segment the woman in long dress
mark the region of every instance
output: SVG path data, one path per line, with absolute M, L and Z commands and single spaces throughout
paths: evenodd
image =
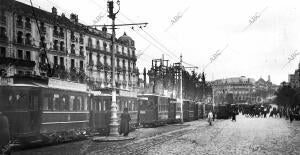
M 131 121 L 130 114 L 128 112 L 128 108 L 124 108 L 124 110 L 122 114 L 121 115 L 121 119 L 120 130 L 120 134 L 124 134 L 124 136 L 128 136 L 129 132 L 129 125 L 130 119 Z

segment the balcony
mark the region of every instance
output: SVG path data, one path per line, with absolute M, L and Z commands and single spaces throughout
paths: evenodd
M 102 70 L 103 68 L 103 64 L 99 61 L 98 61 L 96 66 L 97 68 L 97 70 Z
M 82 38 L 83 37 L 79 38 L 79 43 L 82 44 L 84 43 L 84 39 Z
M 25 29 L 31 31 L 31 23 L 27 22 L 25 24 Z
M 46 43 L 40 42 L 39 44 L 40 48 L 46 48 Z
M 19 28 L 23 29 L 23 22 L 21 21 L 17 21 L 16 27 Z
M 60 48 L 60 51 L 64 52 L 65 50 L 65 49 L 62 45 Z
M 75 49 L 71 49 L 71 53 L 69 54 L 73 55 L 76 55 Z
M 15 66 L 26 67 L 33 68 L 35 65 L 35 61 L 26 60 L 22 60 L 8 57 L 0 57 L 0 65 L 5 65 L 14 64 Z
M 56 45 L 54 45 L 53 48 L 54 50 L 58 50 L 58 46 Z
M 71 42 L 75 42 L 76 40 L 74 35 L 71 35 Z
M 84 51 L 80 50 L 79 53 L 80 56 L 83 57 L 84 57 Z
M 17 39 L 17 43 L 20 44 L 24 44 L 24 39 L 19 37 Z
M 57 38 L 59 38 L 59 32 L 56 30 L 53 31 L 53 36 Z
M 41 33 L 45 35 L 46 33 L 46 27 L 44 26 L 42 26 L 40 27 Z
M 5 35 L 1 35 L 0 38 L 1 43 L 2 42 L 6 42 L 7 44 L 8 40 L 8 37 Z
M 25 39 L 25 45 L 27 45 L 31 46 L 32 44 L 30 39 Z
M 0 24 L 6 25 L 6 17 L 2 15 L 1 17 L 0 15 Z
M 44 71 L 48 71 L 48 64 L 40 62 L 39 61 L 39 66 L 40 70 Z
M 59 36 L 61 39 L 64 39 L 64 34 L 65 33 L 61 32 L 60 31 Z

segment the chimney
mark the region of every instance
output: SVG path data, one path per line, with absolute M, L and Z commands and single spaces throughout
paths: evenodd
M 73 13 L 71 13 L 70 16 L 70 20 L 75 23 L 78 23 L 78 15 L 77 15 Z
M 102 31 L 105 33 L 107 33 L 107 28 L 104 24 L 104 27 L 102 27 Z
M 57 14 L 57 9 L 54 7 L 52 7 L 52 14 L 58 15 Z

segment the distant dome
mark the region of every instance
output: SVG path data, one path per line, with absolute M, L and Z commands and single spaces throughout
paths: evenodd
M 134 46 L 134 41 L 131 37 L 127 36 L 128 35 L 124 32 L 123 36 L 119 37 L 118 41 L 122 44 L 129 46 Z

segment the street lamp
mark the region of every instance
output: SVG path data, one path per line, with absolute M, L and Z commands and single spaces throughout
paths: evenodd
M 108 17 L 112 19 L 112 45 L 111 43 L 112 49 L 112 63 L 111 61 L 112 69 L 112 77 L 111 75 L 112 81 L 112 94 L 111 113 L 111 118 L 109 126 L 110 126 L 110 131 L 109 136 L 115 137 L 119 136 L 118 129 L 119 124 L 118 122 L 117 113 L 116 94 L 115 74 L 115 48 L 114 44 L 115 40 L 115 22 L 116 14 L 119 12 L 120 8 L 120 1 L 118 0 L 117 2 L 118 8 L 116 12 L 114 12 L 114 4 L 113 0 L 107 2 L 108 8 L 108 13 L 109 13 Z

